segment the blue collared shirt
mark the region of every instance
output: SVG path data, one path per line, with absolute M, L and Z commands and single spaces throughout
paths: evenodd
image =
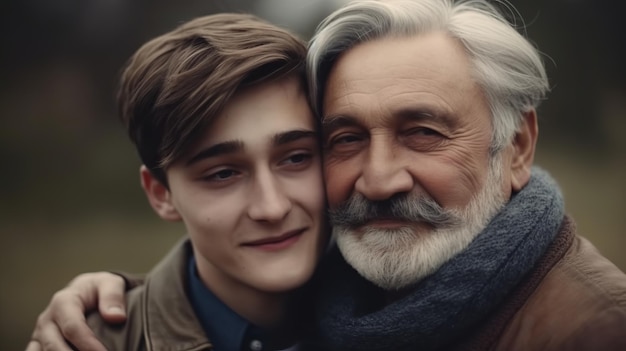
M 192 255 L 189 260 L 188 269 L 189 278 L 188 283 L 189 298 L 196 315 L 209 339 L 214 346 L 215 351 L 268 351 L 269 349 L 265 347 L 268 343 L 269 338 L 265 332 L 260 328 L 250 323 L 231 309 L 212 293 L 201 280 L 198 273 L 194 256 Z

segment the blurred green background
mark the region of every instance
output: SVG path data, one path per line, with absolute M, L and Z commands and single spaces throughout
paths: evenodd
M 308 39 L 318 21 L 344 1 L 338 0 L 177 1 L 153 0 L 10 0 L 4 2 L 0 21 L 2 44 L 0 84 L 0 199 L 0 274 L 3 284 L 0 294 L 0 350 L 24 349 L 38 314 L 48 302 L 53 292 L 61 288 L 74 276 L 85 271 L 104 270 L 147 271 L 183 233 L 181 225 L 163 223 L 150 210 L 139 187 L 138 160 L 117 119 L 113 103 L 114 89 L 120 67 L 136 48 L 145 41 L 172 28 L 179 23 L 200 15 L 223 11 L 253 12 L 277 24 L 288 27 Z M 568 211 L 576 218 L 581 234 L 591 239 L 604 254 L 625 271 L 626 185 L 626 26 L 622 20 L 619 1 L 575 0 L 513 1 L 525 22 L 528 35 L 545 55 L 553 91 L 540 110 L 540 143 L 536 162 L 553 173 L 564 189 Z

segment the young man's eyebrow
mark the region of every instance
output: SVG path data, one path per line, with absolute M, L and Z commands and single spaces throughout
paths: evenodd
M 216 144 L 202 150 L 197 153 L 185 163 L 187 166 L 191 165 L 201 160 L 222 155 L 236 152 L 240 151 L 244 149 L 244 145 L 242 141 L 238 140 L 234 140 L 232 141 L 228 141 Z
M 278 146 L 283 145 L 291 142 L 306 138 L 317 138 L 318 134 L 312 130 L 292 130 L 285 132 L 276 134 L 273 138 L 273 145 Z

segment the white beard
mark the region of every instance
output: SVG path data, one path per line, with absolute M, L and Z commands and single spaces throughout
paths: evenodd
M 500 186 L 502 179 L 502 158 L 500 153 L 491 158 L 488 174 L 482 188 L 463 209 L 451 209 L 459 220 L 459 224 L 449 227 L 428 231 L 423 225 L 417 228 L 410 225 L 396 229 L 380 229 L 369 227 L 362 227 L 358 232 L 346 227 L 337 226 L 333 228 L 333 235 L 341 252 L 348 263 L 362 276 L 376 285 L 386 290 L 399 290 L 415 283 L 439 269 L 443 264 L 465 249 L 504 205 L 506 201 Z

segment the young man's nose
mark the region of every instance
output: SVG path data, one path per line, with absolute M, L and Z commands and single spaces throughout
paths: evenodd
M 275 176 L 268 170 L 264 170 L 257 173 L 254 185 L 254 189 L 250 195 L 249 217 L 254 220 L 259 221 L 276 222 L 285 218 L 290 211 L 292 207 L 291 201 L 284 191 L 285 190 L 279 183 Z

